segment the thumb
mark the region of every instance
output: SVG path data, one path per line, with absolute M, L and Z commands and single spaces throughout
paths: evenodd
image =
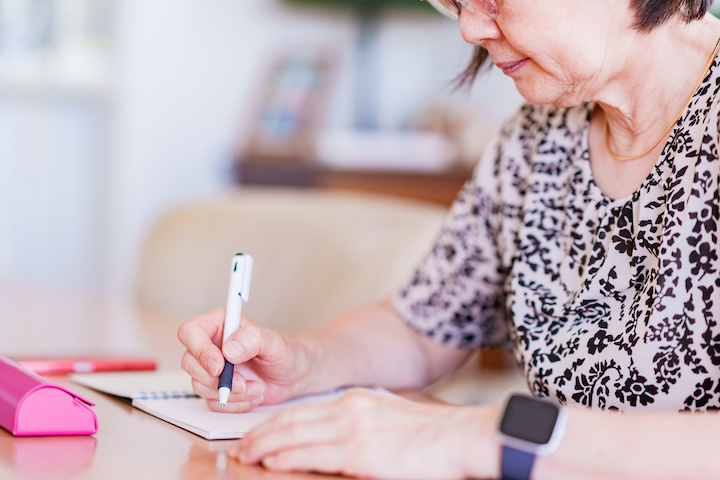
M 222 347 L 222 352 L 224 356 L 230 363 L 237 364 L 246 362 L 254 358 L 258 357 L 271 362 L 280 359 L 287 349 L 286 344 L 279 332 L 269 328 L 257 325 L 243 317 L 243 321 L 241 327 L 229 337 Z

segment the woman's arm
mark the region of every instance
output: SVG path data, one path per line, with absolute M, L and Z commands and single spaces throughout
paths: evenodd
M 313 365 L 305 393 L 324 391 L 346 385 L 382 386 L 391 389 L 420 389 L 455 371 L 468 358 L 469 352 L 441 344 L 414 330 L 396 312 L 390 299 L 386 298 L 379 303 L 352 311 L 338 318 L 321 329 L 297 336 L 311 354 Z
M 566 433 L 557 451 L 552 454 L 537 460 L 534 472 L 534 479 L 562 480 L 623 478 L 634 479 L 720 479 L 720 463 L 717 456 L 720 451 L 720 418 L 716 413 L 700 413 L 696 414 L 669 412 L 622 413 L 570 408 Z
M 395 311 L 390 300 L 387 299 L 374 305 L 357 309 L 342 316 L 321 329 L 295 336 L 256 324 L 243 317 L 240 328 L 221 346 L 224 309 L 218 309 L 185 322 L 178 331 L 178 338 L 188 348 L 182 360 L 183 368 L 192 376 L 194 391 L 207 399 L 211 409 L 220 410 L 217 393 L 217 378 L 225 359 L 236 365 L 230 401 L 224 410 L 232 412 L 246 411 L 261 403 L 276 403 L 295 396 L 325 391 L 348 385 L 371 385 L 397 389 L 420 388 L 441 378 L 456 369 L 468 356 L 468 352 L 438 344 L 418 333 L 406 324 Z
M 383 397 L 363 392 L 356 392 L 329 406 L 312 406 L 289 409 L 259 426 L 229 450 L 230 455 L 247 464 L 262 464 L 274 471 L 312 471 L 381 479 L 448 480 L 498 478 L 502 448 L 497 431 L 502 409 L 496 406 L 463 407 L 433 404 L 413 404 L 401 399 Z M 533 480 L 682 479 L 695 480 L 720 478 L 720 464 L 717 454 L 720 449 L 720 416 L 714 413 L 700 414 L 685 414 L 673 412 L 640 413 L 618 413 L 569 407 L 567 430 L 557 450 L 550 455 L 537 458 L 532 475 Z

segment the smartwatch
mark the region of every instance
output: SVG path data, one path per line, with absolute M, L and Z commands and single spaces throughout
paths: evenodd
M 508 399 L 499 428 L 502 444 L 501 480 L 530 480 L 532 468 L 536 456 L 550 453 L 556 449 L 563 435 L 566 421 L 566 412 L 558 405 L 548 400 L 534 398 L 528 395 L 514 394 Z

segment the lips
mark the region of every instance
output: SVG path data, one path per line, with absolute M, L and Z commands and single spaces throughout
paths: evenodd
M 521 69 L 527 61 L 529 59 L 527 58 L 516 61 L 502 62 L 494 64 L 503 71 L 507 75 L 514 73 Z

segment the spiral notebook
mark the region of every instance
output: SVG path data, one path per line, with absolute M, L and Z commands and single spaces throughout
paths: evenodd
M 104 393 L 130 400 L 133 406 L 174 425 L 210 440 L 230 439 L 241 438 L 255 426 L 272 416 L 285 406 L 333 402 L 346 393 L 347 388 L 322 394 L 300 397 L 278 405 L 259 406 L 249 412 L 241 413 L 223 413 L 209 410 L 204 399 L 200 398 L 192 392 L 189 376 L 184 371 L 170 372 L 157 371 L 155 372 L 123 372 L 74 374 L 69 377 L 73 382 Z M 378 393 L 391 394 L 384 389 L 372 389 Z
M 168 399 L 188 398 L 197 397 L 192 390 L 191 380 L 188 374 L 182 370 L 172 371 L 106 372 L 98 373 L 80 373 L 72 374 L 68 377 L 73 382 L 107 394 L 131 400 Z

